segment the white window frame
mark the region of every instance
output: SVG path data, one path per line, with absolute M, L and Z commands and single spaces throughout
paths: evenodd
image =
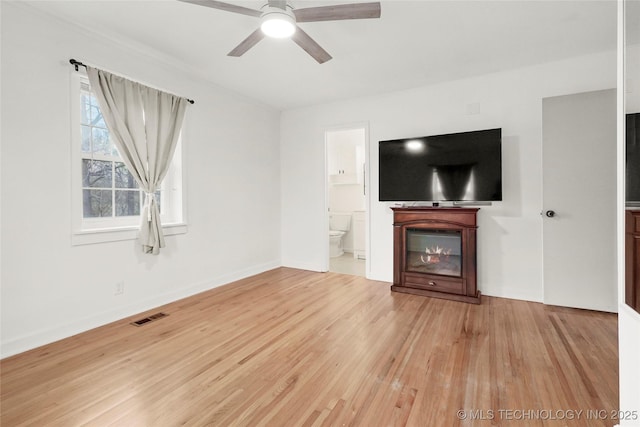
M 71 179 L 72 245 L 79 245 L 128 240 L 133 240 L 137 238 L 140 224 L 140 216 L 88 218 L 83 217 L 82 155 L 81 148 L 82 139 L 80 118 L 81 106 L 81 88 L 83 83 L 89 84 L 86 73 L 81 71 L 71 73 L 70 113 L 71 117 Z M 186 190 L 186 177 L 184 164 L 185 158 L 185 139 L 183 131 L 175 151 L 171 166 L 162 184 L 161 217 L 163 231 L 165 236 L 187 233 Z M 183 124 L 184 130 L 187 118 Z

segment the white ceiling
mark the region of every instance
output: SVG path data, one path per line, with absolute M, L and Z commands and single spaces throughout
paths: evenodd
M 239 59 L 225 55 L 259 26 L 259 19 L 172 0 L 88 1 L 49 1 L 31 2 L 42 10 L 138 49 L 215 83 L 280 109 L 286 109 L 350 98 L 407 89 L 433 83 L 596 52 L 616 49 L 616 0 L 597 1 L 558 0 L 554 1 L 484 0 L 463 1 L 399 0 L 381 0 L 381 19 L 302 23 L 301 27 L 332 55 L 333 59 L 322 65 L 318 64 L 291 40 L 264 39 Z M 333 2 L 310 0 L 292 0 L 293 6 L 299 8 L 331 4 L 354 3 L 348 0 Z M 265 0 L 230 1 L 235 4 L 259 10 Z

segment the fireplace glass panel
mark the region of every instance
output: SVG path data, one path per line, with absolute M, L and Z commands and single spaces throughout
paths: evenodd
M 407 229 L 406 240 L 406 271 L 411 272 L 434 274 L 457 277 L 461 277 L 462 270 L 461 231 L 439 230 Z

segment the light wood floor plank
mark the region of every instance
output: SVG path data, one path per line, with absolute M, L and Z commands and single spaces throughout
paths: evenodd
M 546 306 L 542 304 L 487 297 L 477 305 L 390 292 L 389 284 L 352 276 L 278 268 L 43 347 L 0 361 L 1 426 L 245 426 L 578 426 L 611 427 L 616 420 L 583 418 L 574 420 L 512 419 L 515 411 L 615 410 L 618 406 L 617 316 L 611 314 Z M 159 311 L 170 315 L 137 328 L 130 322 Z M 464 409 L 467 420 L 459 418 L 458 411 Z

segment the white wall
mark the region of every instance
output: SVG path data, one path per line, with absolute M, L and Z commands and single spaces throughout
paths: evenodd
M 2 290 L 2 356 L 8 356 L 233 280 L 280 266 L 279 137 L 279 112 L 202 81 L 138 52 L 74 28 L 24 6 L 2 1 L 2 180 Z M 67 63 L 70 57 L 194 99 L 196 104 L 188 108 L 185 131 L 188 214 L 188 234 L 166 237 L 167 246 L 159 256 L 143 255 L 135 241 L 71 246 L 70 81 L 72 67 Z M 125 295 L 114 297 L 115 283 L 124 280 Z
M 365 199 L 363 191 L 363 184 L 357 184 L 335 185 L 330 184 L 329 187 L 329 200 L 328 200 L 330 211 L 337 212 L 346 212 L 361 211 L 365 210 Z
M 324 200 L 323 165 L 324 130 L 345 123 L 370 122 L 370 148 L 368 153 L 370 201 L 370 278 L 390 282 L 392 278 L 392 213 L 387 204 L 378 202 L 378 173 L 377 140 L 501 127 L 503 131 L 503 201 L 480 209 L 478 238 L 479 287 L 484 294 L 537 301 L 542 301 L 541 192 L 541 102 L 543 97 L 616 87 L 616 67 L 615 52 L 603 53 L 383 95 L 287 111 L 282 114 L 281 124 L 282 204 L 282 259 L 284 265 L 320 271 L 322 265 Z M 467 105 L 480 104 L 480 114 L 467 114 Z

